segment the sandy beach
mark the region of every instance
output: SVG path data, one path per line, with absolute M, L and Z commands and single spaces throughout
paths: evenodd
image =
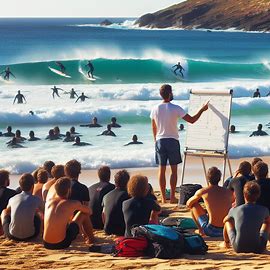
M 0 270 L 9 269 L 64 269 L 164 269 L 202 269 L 206 270 L 215 269 L 269 269 L 270 265 L 269 257 L 270 251 L 268 251 L 263 254 L 237 254 L 231 249 L 227 250 L 218 246 L 223 239 L 205 237 L 209 250 L 205 256 L 199 255 L 183 255 L 181 259 L 166 260 L 145 258 L 116 258 L 110 255 L 89 252 L 81 237 L 78 237 L 69 249 L 58 251 L 47 250 L 43 247 L 40 236 L 35 242 L 29 243 L 17 243 L 0 237 Z M 205 184 L 202 167 L 199 159 L 194 158 L 190 160 L 185 183 L 192 183 L 192 179 L 198 180 L 193 182 Z M 133 175 L 139 173 L 148 176 L 150 182 L 156 190 L 158 186 L 157 180 L 157 168 L 132 168 L 127 170 Z M 190 217 L 189 211 L 184 208 L 179 209 L 175 205 L 163 204 L 162 211 L 170 216 L 177 217 Z M 81 176 L 81 182 L 87 185 L 97 181 L 96 170 L 83 170 Z M 115 237 L 111 236 L 107 236 L 101 231 L 95 231 L 96 243 L 100 245 L 105 244 L 112 243 Z M 231 160 L 232 168 L 234 171 L 241 160 L 252 160 L 249 158 Z M 221 165 L 221 161 L 210 159 L 205 161 L 208 166 Z M 11 178 L 12 187 L 16 187 L 19 175 L 12 175 Z M 262 157 L 269 165 L 270 157 Z M 157 190 L 156 194 L 159 200 L 159 193 Z M 270 250 L 270 242 L 266 247 Z M 112 170 L 112 175 L 117 171 L 118 170 Z

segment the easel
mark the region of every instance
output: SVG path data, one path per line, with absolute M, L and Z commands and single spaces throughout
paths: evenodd
M 181 176 L 181 185 L 183 185 L 184 181 L 185 172 L 187 159 L 188 156 L 192 156 L 201 158 L 201 160 L 204 172 L 205 178 L 208 185 L 207 175 L 207 171 L 204 158 L 207 157 L 222 158 L 223 160 L 223 183 L 224 183 L 226 172 L 227 165 L 228 165 L 230 176 L 232 176 L 232 172 L 231 165 L 228 154 L 228 146 L 229 130 L 230 122 L 231 110 L 231 106 L 233 90 L 231 90 L 227 92 L 221 92 L 211 93 L 211 95 L 224 95 L 229 96 L 228 111 L 227 117 L 226 136 L 224 140 L 223 150 L 219 150 L 215 149 L 211 150 L 211 148 L 206 150 L 193 147 L 186 147 L 184 151 L 183 166 Z M 193 94 L 206 95 L 210 95 L 210 93 L 200 92 L 195 92 L 191 91 L 190 93 Z
M 230 161 L 228 155 L 228 153 L 226 152 L 206 151 L 199 151 L 186 148 L 184 152 L 183 166 L 181 176 L 181 185 L 183 185 L 185 173 L 186 162 L 187 156 L 189 156 L 200 157 L 201 159 L 205 177 L 206 181 L 207 185 L 208 184 L 207 175 L 207 171 L 204 158 L 207 157 L 223 158 L 223 183 L 224 183 L 226 171 L 226 167 L 228 163 L 228 165 L 230 176 L 232 176 L 232 170 Z

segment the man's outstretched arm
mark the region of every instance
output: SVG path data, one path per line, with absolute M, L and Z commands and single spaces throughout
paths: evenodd
M 187 114 L 182 118 L 187 122 L 188 122 L 192 124 L 196 122 L 200 117 L 204 111 L 206 111 L 208 108 L 209 100 L 194 116 L 189 116 L 191 115 Z

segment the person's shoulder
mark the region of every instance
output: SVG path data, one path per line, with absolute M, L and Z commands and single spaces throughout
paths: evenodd
M 5 190 L 8 195 L 8 196 L 12 196 L 12 197 L 18 194 L 16 191 L 16 190 L 8 188 L 5 189 L 7 190 Z

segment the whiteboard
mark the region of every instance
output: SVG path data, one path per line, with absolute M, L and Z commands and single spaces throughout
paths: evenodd
M 201 116 L 198 121 L 193 124 L 188 123 L 186 139 L 186 150 L 192 150 L 226 152 L 227 152 L 229 130 L 231 109 L 232 91 L 231 91 L 219 92 L 212 92 L 192 91 L 190 94 L 189 109 L 189 113 L 191 116 L 195 115 L 202 106 L 209 101 L 210 101 L 208 110 L 204 112 Z

